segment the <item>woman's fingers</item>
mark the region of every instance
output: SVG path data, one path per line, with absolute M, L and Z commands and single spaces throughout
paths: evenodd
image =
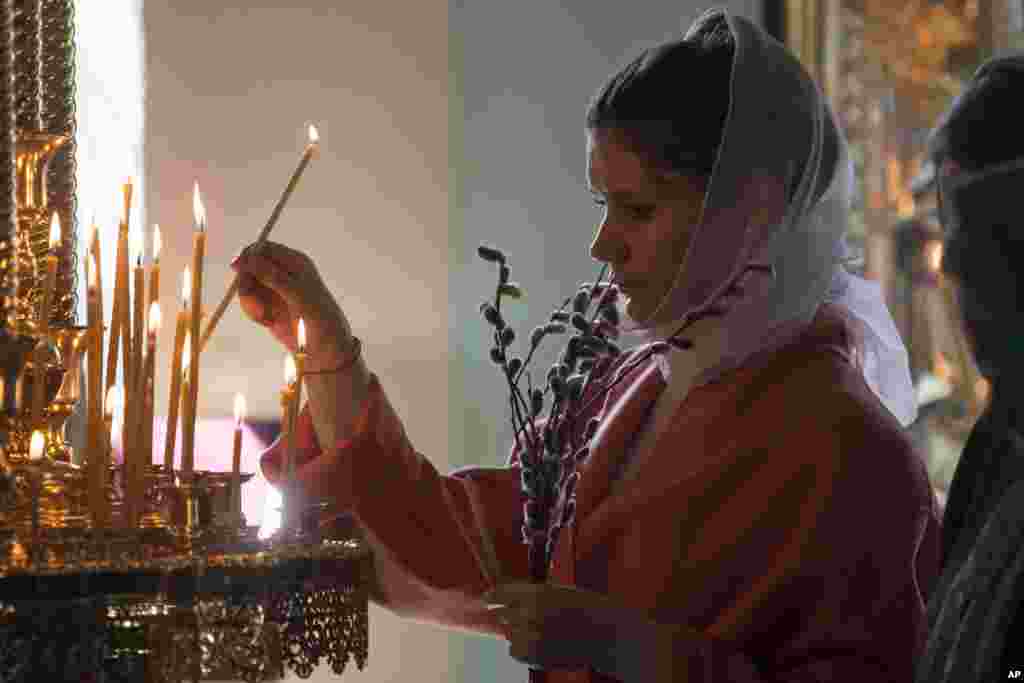
M 314 365 L 319 362 L 330 364 L 339 353 L 347 354 L 350 329 L 344 314 L 320 278 L 311 260 L 305 254 L 273 242 L 266 242 L 259 245 L 250 245 L 230 264 L 240 277 L 239 289 L 240 299 L 247 316 L 268 327 L 275 337 L 291 350 L 297 345 L 296 325 L 299 318 L 305 319 L 307 350 Z
M 292 272 L 301 272 L 314 270 L 313 264 L 310 258 L 304 253 L 277 242 L 267 240 L 252 252 L 274 261 L 281 267 Z
M 260 254 L 250 254 L 239 261 L 236 267 L 240 273 L 249 275 L 261 285 L 272 290 L 290 306 L 298 306 L 308 294 L 304 291 L 302 271 L 293 272 L 286 269 L 273 259 Z
M 247 273 L 241 273 L 239 283 L 239 301 L 244 313 L 254 321 L 263 324 L 270 324 L 277 317 L 274 307 L 275 300 L 279 300 L 276 294 L 270 289 L 262 285 L 251 275 Z

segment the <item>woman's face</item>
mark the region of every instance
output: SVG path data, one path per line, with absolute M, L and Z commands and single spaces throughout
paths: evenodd
M 693 235 L 700 221 L 707 180 L 698 176 L 668 175 L 660 171 L 631 149 L 615 130 L 594 130 L 588 132 L 588 182 L 595 201 L 602 209 L 603 215 L 591 248 L 592 258 L 611 265 L 614 281 L 618 283 L 626 298 L 626 312 L 636 321 L 645 322 L 654 312 L 674 282 Z
M 1017 296 L 1017 273 L 1004 244 L 993 235 L 991 226 L 982 224 L 956 232 L 946 243 L 943 269 L 953 282 L 965 334 L 971 346 L 977 364 L 985 375 L 991 377 L 995 374 L 1019 374 L 1022 363 L 1019 342 L 1020 309 Z

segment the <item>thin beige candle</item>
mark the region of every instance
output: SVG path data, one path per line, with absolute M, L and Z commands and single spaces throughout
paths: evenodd
M 132 386 L 128 381 L 130 377 L 129 373 L 134 370 L 131 365 L 134 340 L 132 336 L 132 313 L 130 291 L 131 241 L 130 221 L 132 192 L 132 184 L 130 179 L 124 184 L 124 230 L 129 239 L 128 247 L 123 255 L 123 262 L 118 266 L 124 270 L 124 287 L 121 294 L 123 300 L 121 310 L 122 358 L 125 378 L 123 401 L 128 402 Z
M 92 275 L 95 279 L 97 297 L 96 304 L 98 334 L 95 339 L 100 356 L 96 364 L 100 384 L 96 390 L 96 402 L 98 419 L 102 423 L 104 393 L 102 355 L 104 327 L 104 308 L 103 304 L 104 298 L 100 236 L 99 227 L 93 222 L 91 230 L 90 251 L 93 264 Z
M 190 398 L 188 404 L 191 411 L 188 417 L 188 438 L 183 444 L 186 450 L 185 456 L 187 465 L 186 471 L 191 472 L 194 462 L 195 433 L 197 416 L 200 352 L 199 340 L 202 311 L 202 280 L 204 264 L 206 229 L 206 214 L 197 182 L 193 194 L 193 205 L 195 224 L 193 240 L 192 281 L 190 293 L 192 306 L 190 324 L 191 350 L 189 364 L 189 373 L 187 394 Z
M 191 282 L 187 266 L 183 272 L 182 285 L 182 299 L 183 305 L 177 316 L 171 371 L 169 378 L 170 385 L 165 442 L 164 464 L 168 471 L 173 471 L 174 465 L 174 455 L 178 425 L 179 410 L 181 403 L 181 392 L 184 343 L 189 324 L 189 291 Z
M 241 521 L 241 457 L 243 432 L 242 425 L 245 418 L 246 406 L 244 397 L 241 393 L 235 395 L 234 406 L 235 428 L 234 432 L 231 482 L 232 488 L 231 509 L 237 520 Z
M 102 315 L 103 309 L 103 288 L 102 265 L 101 251 L 100 232 L 99 227 L 94 220 L 91 226 L 90 235 L 89 251 L 95 262 L 95 275 L 99 297 L 99 303 L 101 316 L 99 325 L 103 326 L 103 321 Z
M 307 129 L 308 137 L 308 142 L 301 158 L 282 194 L 274 208 L 270 217 L 256 240 L 256 244 L 261 244 L 267 240 L 271 231 L 276 223 L 311 159 L 315 158 L 319 149 L 319 133 L 314 125 L 309 124 Z M 237 293 L 240 282 L 238 275 L 235 275 L 224 296 L 211 317 L 203 333 L 200 348 L 204 349 L 221 318 Z
M 142 402 L 142 361 L 145 342 L 145 275 L 143 263 L 143 244 L 141 231 L 138 229 L 131 231 L 130 241 L 132 256 L 135 264 L 133 268 L 131 351 L 125 377 L 125 394 L 123 439 L 125 464 L 130 476 L 129 481 L 134 485 L 142 455 L 139 449 L 139 428 L 141 424 Z M 138 503 L 133 494 L 131 504 Z
M 301 317 L 297 325 L 297 350 L 294 355 L 295 373 L 295 378 L 289 417 L 290 422 L 289 426 L 291 453 L 289 460 L 291 468 L 289 478 L 290 490 L 295 496 L 295 473 L 297 465 L 296 461 L 295 442 L 297 438 L 296 422 L 301 408 L 304 365 L 306 360 L 306 329 L 304 321 Z
M 147 301 L 145 294 L 144 242 L 141 229 L 136 228 L 130 232 L 130 240 L 132 259 L 134 264 L 132 272 L 133 277 L 132 298 L 132 329 L 130 363 L 129 371 L 126 375 L 126 386 L 129 390 L 127 398 L 128 405 L 133 404 L 137 398 L 132 395 L 139 390 L 142 368 L 142 357 L 146 341 L 145 332 Z
M 115 433 L 115 427 L 113 418 L 121 399 L 120 398 L 120 388 L 117 384 L 107 390 L 104 408 L 104 429 L 105 433 L 104 437 L 107 455 L 106 456 L 106 462 L 108 469 L 112 460 L 113 448 L 113 437 Z
M 147 310 L 151 308 L 152 304 L 159 301 L 160 283 L 160 259 L 162 248 L 162 235 L 158 224 L 154 224 L 152 235 L 152 261 L 149 274 L 148 299 Z
M 294 356 L 294 360 L 296 368 L 295 392 L 292 419 L 296 420 L 301 408 L 304 368 L 306 360 L 306 327 L 303 318 L 300 317 L 297 326 L 297 350 Z
M 160 312 L 158 303 L 154 303 L 150 311 L 146 335 L 146 352 L 144 364 L 137 371 L 139 382 L 134 400 L 138 403 L 130 413 L 134 421 L 131 431 L 132 435 L 132 449 L 129 469 L 130 519 L 131 526 L 137 526 L 143 513 L 146 476 L 152 463 L 152 444 L 146 445 L 145 436 L 152 433 L 146 429 L 146 422 L 152 423 L 152 403 L 149 390 L 155 356 L 156 340 L 160 325 Z
M 119 347 L 124 330 L 122 309 L 126 304 L 127 298 L 124 294 L 128 286 L 127 280 L 128 272 L 127 265 L 129 258 L 127 253 L 129 248 L 127 224 L 122 222 L 119 227 L 115 263 L 115 279 L 112 305 L 109 343 L 106 370 L 105 386 L 107 393 L 115 383 L 118 363 Z M 127 347 L 128 339 L 123 342 Z
M 49 252 L 45 258 L 46 270 L 42 303 L 38 324 L 38 336 L 43 342 L 48 341 L 51 312 L 56 283 L 58 260 L 57 252 L 61 243 L 61 228 L 59 214 L 55 211 L 52 216 L 49 237 Z M 45 358 L 39 353 L 40 349 L 37 346 L 34 367 L 31 424 L 34 429 L 41 429 L 45 427 L 43 419 L 47 392 Z
M 294 505 L 292 494 L 293 488 L 292 475 L 293 469 L 292 462 L 293 458 L 291 412 L 292 404 L 292 386 L 288 368 L 294 368 L 293 360 L 289 354 L 286 358 L 285 371 L 285 384 L 280 393 L 280 401 L 282 413 L 281 426 L 281 437 L 283 445 L 283 458 L 281 470 L 282 493 L 282 506 L 281 529 L 286 529 L 290 528 Z
M 100 365 L 102 354 L 102 316 L 99 305 L 101 298 L 98 280 L 98 270 L 94 253 L 90 253 L 86 259 L 88 347 L 87 402 L 87 437 L 88 503 L 94 526 L 102 527 L 107 524 L 105 509 L 104 465 L 105 461 L 102 436 L 103 408 L 101 404 L 102 378 Z M 92 242 L 95 243 L 95 231 Z
M 147 303 L 146 310 L 152 315 L 153 306 L 159 301 L 160 259 L 162 248 L 162 238 L 159 225 L 154 224 L 152 235 L 152 262 L 150 266 L 147 294 Z M 153 446 L 153 413 L 155 402 L 155 397 L 151 395 L 152 391 L 151 385 L 155 385 L 155 356 L 154 365 L 146 375 L 143 384 L 149 414 L 143 425 L 142 443 L 148 455 L 146 462 L 152 464 Z
M 285 437 L 285 469 L 286 490 L 289 495 L 294 491 L 296 463 L 294 425 L 294 408 L 297 371 L 293 356 L 288 353 L 285 360 L 285 387 L 282 391 L 283 423 L 282 427 Z M 286 495 L 286 509 L 290 507 L 289 499 Z
M 108 486 L 110 465 L 113 460 L 113 437 L 118 426 L 114 420 L 114 416 L 122 399 L 120 387 L 116 385 L 109 388 L 106 394 L 104 409 L 104 438 L 105 443 L 104 472 L 104 489 Z M 106 520 L 113 522 L 109 498 L 105 494 L 104 499 Z
M 146 384 L 145 388 L 148 411 L 148 416 L 144 424 L 143 433 L 143 441 L 147 455 L 146 462 L 150 464 L 153 462 L 153 439 L 155 399 L 155 381 L 156 353 L 159 335 L 157 334 L 153 342 L 153 362 L 146 376 Z M 147 310 L 152 311 L 154 304 L 159 310 L 160 274 L 160 259 L 162 248 L 162 235 L 158 224 L 154 224 L 152 235 L 152 261 L 149 274 L 148 297 L 149 304 Z
M 183 366 L 182 371 L 182 389 L 181 393 L 182 407 L 182 460 L 181 469 L 183 473 L 191 474 L 194 470 L 194 429 L 189 427 L 194 425 L 194 396 L 190 387 L 191 374 L 190 369 L 192 356 L 191 349 L 191 332 L 186 332 L 182 355 Z
M 162 324 L 162 316 L 159 302 L 152 302 L 149 308 L 147 336 L 147 346 L 144 367 L 144 382 L 143 389 L 145 404 L 145 412 L 140 436 L 143 452 L 143 460 L 146 470 L 153 464 L 153 415 L 154 402 L 152 394 L 155 381 L 155 367 L 157 354 L 159 334 Z

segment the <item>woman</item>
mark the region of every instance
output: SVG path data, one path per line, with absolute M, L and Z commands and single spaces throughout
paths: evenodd
M 580 417 L 579 428 L 594 418 L 592 440 L 563 486 L 555 517 L 563 524 L 544 585 L 529 584 L 516 450 L 505 468 L 470 467 L 444 477 L 412 447 L 379 382 L 351 346 L 350 327 L 305 256 L 278 245 L 245 252 L 233 266 L 244 275 L 243 307 L 292 349 L 296 315 L 317 327 L 309 406 L 302 419 L 301 487 L 353 514 L 375 552 L 377 600 L 400 614 L 509 638 L 511 656 L 549 671 L 548 681 L 909 681 L 924 634 L 924 598 L 937 566 L 937 509 L 924 468 L 901 429 L 915 413 L 904 350 L 875 287 L 845 273 L 843 232 L 850 168 L 824 100 L 796 60 L 752 22 L 716 9 L 703 14 L 682 39 L 644 53 L 601 88 L 588 113 L 588 181 L 605 214 L 591 249 L 594 258 L 611 265 L 625 294 L 621 328 L 642 342 L 591 383 L 597 387 L 712 301 L 725 311 L 685 330 L 695 348 L 643 364 Z M 266 475 L 278 479 L 281 455 L 275 446 L 264 457 Z M 747 268 L 753 262 L 772 264 L 775 278 Z M 739 287 L 724 291 L 740 270 Z
M 936 164 L 941 214 L 946 234 L 943 268 L 956 284 L 966 331 L 979 368 L 993 386 L 992 399 L 970 433 L 952 480 L 943 520 L 942 576 L 929 605 L 930 639 L 918 671 L 918 680 L 967 682 L 1010 678 L 1010 672 L 1024 670 L 1024 617 L 1018 615 L 1024 594 L 1024 419 L 1020 409 L 1020 387 L 1024 372 L 1024 350 L 1019 343 L 1024 295 L 1019 265 L 1024 255 L 1019 234 L 1020 213 L 1018 199 L 1024 179 L 1024 132 L 1021 128 L 1020 94 L 1024 86 L 1024 55 L 1016 54 L 990 60 L 979 69 L 938 125 L 931 139 L 931 153 Z

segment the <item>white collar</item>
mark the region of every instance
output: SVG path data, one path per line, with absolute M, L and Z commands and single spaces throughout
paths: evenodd
M 671 349 L 663 355 L 655 356 L 655 361 L 666 383 L 667 396 L 676 401 L 682 400 L 690 391 L 698 375 L 722 361 L 725 349 L 724 338 L 725 328 L 717 318 L 710 317 L 699 320 L 684 331 L 680 336 L 695 343 L 692 349 L 686 350 Z M 669 324 L 659 325 L 654 329 L 656 339 L 664 340 L 680 326 L 681 320 Z

